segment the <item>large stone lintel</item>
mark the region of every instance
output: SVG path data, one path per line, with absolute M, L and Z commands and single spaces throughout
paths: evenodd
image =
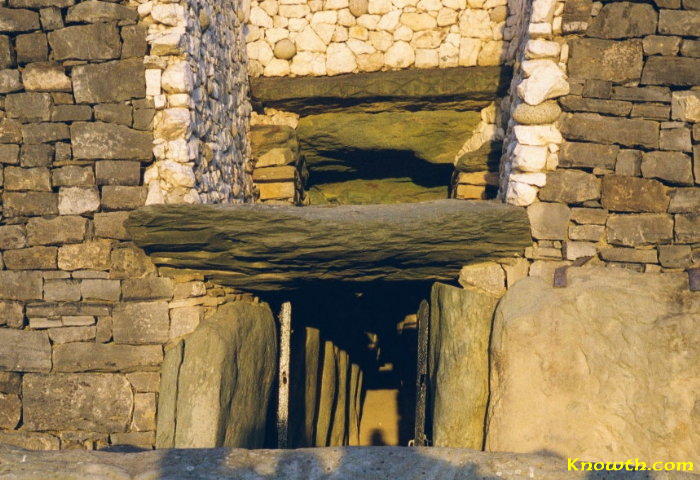
M 341 109 L 347 112 L 349 107 L 364 111 L 413 110 L 478 110 L 503 94 L 511 75 L 510 67 L 457 67 L 445 69 L 417 69 L 342 75 L 329 77 L 259 77 L 250 79 L 252 99 L 263 105 L 306 115 L 326 112 Z
M 247 291 L 274 290 L 280 288 L 294 288 L 311 282 L 450 281 L 456 279 L 462 265 L 478 260 L 521 253 L 531 242 L 529 224 L 524 210 L 497 202 L 442 200 L 433 202 L 387 205 L 350 205 L 334 207 L 297 207 L 254 205 L 162 205 L 145 207 L 132 213 L 127 224 L 134 241 L 148 252 L 157 265 L 198 270 L 210 278 Z

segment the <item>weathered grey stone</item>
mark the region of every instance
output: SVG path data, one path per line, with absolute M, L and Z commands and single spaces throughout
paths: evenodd
M 91 123 L 83 122 L 77 122 L 70 126 L 73 154 L 77 159 L 120 159 L 149 160 L 152 155 L 152 133 L 133 130 L 123 126 L 98 122 Z
M 571 211 L 568 206 L 558 203 L 538 202 L 528 206 L 527 211 L 533 237 L 537 239 L 556 240 L 566 239 L 566 237 Z
M 680 152 L 665 152 L 656 151 L 652 152 L 645 152 L 642 159 L 641 170 L 644 177 L 651 178 L 656 178 L 678 184 L 693 185 L 693 175 L 691 158 L 687 155 Z
M 125 227 L 125 222 L 130 212 L 106 212 L 104 213 L 95 213 L 94 220 L 95 236 L 97 237 L 110 238 L 120 240 L 125 240 L 130 239 Z
M 46 330 L 48 331 L 49 337 L 54 345 L 59 344 L 79 342 L 87 342 L 95 339 L 95 326 L 78 326 L 76 327 L 71 327 L 53 328 Z
M 93 212 L 99 209 L 100 203 L 100 199 L 99 190 L 94 187 L 61 187 L 59 190 L 59 202 L 58 206 L 60 215 L 76 215 Z
M 659 263 L 664 267 L 671 268 L 685 268 L 691 265 L 692 259 L 692 248 L 688 245 L 659 245 L 658 248 Z
M 615 166 L 615 172 L 617 175 L 630 176 L 641 176 L 641 167 L 642 151 L 626 149 L 620 151 L 617 158 Z
M 40 246 L 16 250 L 9 250 L 3 253 L 3 257 L 6 268 L 13 270 L 50 270 L 56 268 L 56 247 L 47 247 Z
M 675 55 L 678 53 L 681 41 L 681 37 L 671 37 L 665 36 L 649 35 L 643 39 L 643 44 L 644 54 L 648 56 L 651 55 Z
M 33 300 L 42 298 L 42 278 L 40 272 L 24 272 L 0 271 L 0 298 L 8 300 Z
M 560 98 L 559 102 L 566 111 L 575 111 L 600 113 L 609 115 L 626 116 L 630 113 L 633 105 L 629 102 L 618 100 L 599 99 L 591 98 L 586 98 L 576 95 L 567 95 Z
M 591 19 L 592 0 L 570 0 L 565 3 L 562 18 L 562 27 L 564 32 L 572 33 L 586 30 Z
M 302 117 L 297 128 L 297 134 L 308 163 L 321 162 L 329 163 L 327 158 L 359 150 L 396 150 L 412 152 L 416 157 L 431 163 L 453 163 L 456 156 L 481 119 L 475 112 L 462 112 L 446 110 L 432 111 L 361 113 L 327 113 Z
M 33 450 L 59 450 L 60 442 L 58 438 L 48 433 L 43 433 L 16 431 L 0 431 L 0 444 L 17 447 L 22 449 Z
M 43 302 L 39 303 L 34 303 L 27 305 L 26 311 L 27 317 L 62 317 L 64 323 L 79 324 L 85 325 L 94 323 L 92 315 L 105 316 L 110 314 L 110 309 L 107 305 L 92 303 L 75 303 L 61 302 L 57 303 L 49 302 Z M 91 322 L 80 322 L 70 321 L 70 317 L 80 317 L 83 319 L 89 316 Z
M 51 347 L 48 336 L 45 332 L 2 328 L 0 331 L 0 369 L 9 371 L 28 372 L 48 372 L 51 368 L 52 364 L 51 359 Z
M 0 325 L 6 324 L 8 326 L 14 328 L 22 328 L 24 321 L 24 311 L 23 304 L 19 302 L 7 301 L 0 301 Z
M 177 376 L 176 412 L 174 446 L 180 447 L 235 446 L 250 448 L 260 447 L 264 443 L 268 402 L 274 377 L 277 351 L 277 342 L 273 316 L 267 304 L 240 302 L 234 302 L 223 305 L 211 319 L 203 321 L 193 333 L 185 337 L 183 361 L 180 365 L 170 364 L 179 373 L 163 371 L 163 378 Z M 172 382 L 161 382 L 161 399 L 173 399 L 173 393 L 167 389 L 175 387 Z M 163 424 L 159 422 L 159 430 Z
M 113 314 L 113 335 L 115 343 L 139 344 L 162 344 L 169 340 L 169 315 L 167 302 L 161 301 L 154 302 L 136 302 L 120 303 L 115 306 Z
M 458 282 L 464 289 L 473 290 L 479 293 L 486 293 L 490 295 L 500 297 L 505 293 L 505 274 L 504 270 L 500 264 L 493 261 L 483 262 L 474 263 L 464 266 L 460 271 Z
M 13 394 L 19 394 L 21 391 L 21 373 L 2 371 L 0 374 L 0 393 Z
M 687 57 L 663 56 L 650 56 L 645 63 L 641 79 L 642 83 L 649 85 L 663 85 L 684 86 L 688 87 L 700 84 L 700 59 Z
M 630 212 L 666 212 L 670 199 L 667 188 L 658 181 L 617 175 L 605 175 L 602 182 L 602 203 L 605 208 L 613 211 Z
M 691 90 L 685 90 L 683 91 L 677 91 L 673 92 L 672 101 L 672 116 L 674 120 L 680 120 L 686 122 L 700 122 L 700 92 Z
M 560 127 L 562 133 L 567 140 L 580 140 L 608 144 L 618 144 L 629 147 L 639 146 L 649 148 L 658 148 L 660 127 L 658 122 L 641 119 L 632 119 L 609 117 L 588 113 L 574 113 L 565 116 Z
M 568 235 L 571 240 L 597 242 L 603 239 L 605 233 L 605 229 L 603 225 L 588 225 L 573 225 L 569 227 Z
M 38 144 L 25 144 L 21 146 L 20 163 L 22 167 L 50 167 L 54 158 L 54 149 L 52 145 Z
M 19 396 L 15 394 L 10 394 L 0 393 L 0 428 L 12 430 L 18 426 L 21 416 L 21 412 L 22 404 Z
M 678 10 L 662 9 L 659 13 L 659 21 L 658 28 L 660 34 L 667 35 L 696 36 L 700 30 L 700 11 L 686 10 Z
M 692 152 L 692 146 L 690 129 L 681 127 L 682 128 L 667 128 L 661 129 L 660 135 L 659 146 L 660 150 L 667 150 L 687 152 Z
M 581 142 L 565 142 L 561 147 L 559 153 L 559 165 L 566 167 L 581 167 L 590 168 L 601 167 L 610 169 L 615 168 L 619 147 L 612 145 L 602 145 L 593 143 Z
M 0 121 L 0 143 L 18 143 L 22 142 L 22 134 L 21 125 L 16 120 L 12 119 L 5 118 Z
M 46 192 L 6 192 L 2 194 L 3 204 L 3 210 L 4 216 L 8 217 L 30 215 L 53 215 L 58 214 L 58 209 L 57 194 Z
M 461 480 L 480 480 L 485 477 L 506 480 L 521 480 L 525 471 L 534 480 L 586 479 L 592 473 L 587 471 L 566 471 L 566 462 L 555 456 L 480 452 L 467 449 L 440 448 L 372 447 L 345 447 L 286 450 L 203 449 L 175 451 L 169 450 L 143 451 L 139 453 L 91 452 L 76 449 L 52 453 L 32 452 L 4 447 L 0 451 L 0 459 L 18 480 L 29 480 L 59 476 L 69 478 L 111 477 L 116 479 L 143 478 L 152 477 L 166 479 L 182 477 L 184 472 L 193 477 L 204 480 L 247 477 L 269 480 L 367 480 L 406 479 L 437 480 L 447 478 L 457 478 Z M 138 445 L 150 439 L 147 432 L 114 433 L 109 437 L 113 444 L 133 441 Z M 655 472 L 653 476 L 661 480 L 693 480 L 694 476 L 686 472 Z M 623 472 L 624 477 L 630 480 L 641 480 L 650 472 Z
M 589 208 L 575 207 L 571 209 L 571 220 L 580 224 L 586 224 L 605 225 L 609 211 L 599 208 Z
M 601 249 L 599 253 L 601 258 L 607 261 L 629 263 L 657 263 L 657 253 L 656 249 L 645 249 L 623 248 L 617 248 L 611 247 Z
M 100 279 L 85 279 L 81 281 L 80 289 L 83 300 L 93 300 L 116 301 L 120 300 L 120 283 L 118 280 Z
M 111 123 L 115 123 L 127 126 L 131 126 L 132 122 L 132 108 L 130 105 L 116 103 L 112 104 L 102 104 L 94 106 L 95 120 Z
M 148 31 L 148 26 L 139 24 L 139 25 L 124 26 L 121 30 L 121 34 L 123 42 L 121 58 L 142 57 L 147 54 L 148 45 L 146 39 Z
M 21 225 L 6 225 L 4 226 L 0 226 L 0 249 L 4 250 L 8 249 L 23 248 L 28 243 L 23 229 Z
M 477 449 L 481 448 L 484 432 L 483 428 L 488 398 L 488 347 L 492 320 L 498 297 L 470 290 L 464 290 L 436 282 L 431 291 L 429 363 L 430 404 L 427 408 L 433 423 L 433 445 L 438 446 L 450 446 Z
M 0 70 L 0 94 L 3 94 L 18 91 L 22 89 L 22 83 L 20 79 L 20 75 L 18 70 L 8 70 Z
M 164 358 L 161 367 L 159 390 L 158 412 L 156 432 L 156 448 L 172 448 L 175 444 L 175 433 L 177 417 L 178 385 L 178 379 L 183 358 L 184 344 L 184 340 L 180 340 L 176 342 L 172 342 L 164 347 Z
M 81 430 L 99 432 L 125 431 L 130 419 L 133 402 L 133 396 L 130 385 L 123 375 L 113 374 L 63 374 L 58 373 L 50 375 L 26 374 L 23 379 L 23 426 L 29 430 Z
M 81 299 L 80 288 L 80 283 L 78 280 L 66 279 L 55 279 L 51 280 L 47 279 L 44 284 L 44 299 L 48 301 L 78 301 Z
M 634 104 L 630 116 L 633 117 L 638 117 L 657 120 L 668 120 L 670 117 L 670 109 L 668 105 L 658 104 Z
M 22 190 L 45 191 L 51 191 L 50 174 L 48 168 L 22 168 L 9 166 L 4 169 L 4 186 L 6 190 Z
M 131 215 L 126 226 L 137 245 L 147 248 L 154 258 L 167 258 L 169 266 L 181 265 L 186 268 L 216 269 L 216 279 L 229 285 L 237 284 L 248 289 L 276 289 L 275 283 L 295 283 L 298 279 L 307 282 L 319 280 L 342 279 L 350 281 L 440 279 L 453 279 L 460 268 L 471 259 L 482 261 L 520 251 L 532 242 L 524 210 L 498 203 L 454 200 L 393 205 L 358 205 L 329 208 L 312 206 L 304 208 L 247 205 L 219 207 L 188 205 L 148 206 Z M 292 231 L 296 239 L 296 256 L 303 250 L 304 265 L 281 258 L 272 259 L 281 249 L 272 246 L 279 241 L 286 244 Z M 196 235 L 188 224 L 195 219 L 198 225 L 207 222 L 207 228 L 196 228 Z M 318 253 L 329 249 L 345 254 L 329 257 Z M 247 275 L 226 275 L 226 270 L 235 272 L 246 271 Z M 226 238 L 235 239 L 235 248 L 229 251 L 230 242 Z M 177 243 L 177 261 L 171 252 Z M 261 257 L 260 247 L 264 243 L 266 251 Z
M 558 170 L 547 174 L 547 184 L 539 191 L 539 198 L 544 201 L 571 203 L 579 203 L 600 198 L 601 182 L 596 176 L 579 170 Z
M 160 376 L 158 372 L 135 372 L 126 375 L 135 392 L 159 392 Z
M 634 37 L 641 37 L 656 33 L 657 18 L 657 14 L 652 5 L 626 2 L 614 2 L 603 6 L 599 13 L 591 23 L 586 33 L 587 37 L 592 37 L 612 39 L 620 39 Z
M 115 24 L 99 23 L 92 25 L 71 26 L 57 30 L 48 33 L 48 41 L 51 47 L 53 60 L 106 60 L 119 58 L 121 44 L 118 30 Z
M 103 186 L 102 193 L 101 203 L 103 210 L 134 210 L 145 205 L 148 191 L 146 187 L 138 186 Z
M 53 369 L 57 372 L 126 372 L 140 370 L 155 370 L 163 359 L 162 349 L 160 345 L 120 345 L 112 343 L 79 342 L 71 344 L 55 345 L 53 355 Z
M 66 140 L 70 139 L 69 126 L 63 123 L 35 123 L 31 124 L 26 124 L 22 125 L 21 129 L 23 141 L 28 144 L 50 143 L 62 140 Z
M 27 224 L 27 238 L 29 245 L 47 245 L 80 242 L 84 240 L 87 227 L 87 219 L 77 216 L 59 216 L 51 219 L 41 218 L 31 218 Z
M 51 119 L 52 99 L 48 93 L 39 93 L 30 92 L 26 93 L 20 93 L 10 94 L 5 97 L 5 104 L 6 112 L 9 118 L 17 118 L 23 121 L 47 121 Z
M 700 189 L 696 188 L 680 188 L 672 191 L 670 204 L 668 209 L 669 213 L 691 213 L 700 210 Z
M 17 164 L 19 160 L 19 152 L 20 150 L 19 145 L 8 145 L 0 144 L 0 163 L 7 164 Z
M 610 99 L 612 95 L 612 82 L 608 81 L 599 80 L 591 79 L 587 79 L 584 83 L 583 90 L 581 94 L 584 97 L 607 99 Z M 571 94 L 576 94 L 575 92 L 571 92 Z
M 17 63 L 21 64 L 33 62 L 42 62 L 48 60 L 48 46 L 46 37 L 46 33 L 38 32 L 31 33 L 22 35 L 18 35 L 15 40 L 15 50 Z
M 675 239 L 677 242 L 688 243 L 695 243 L 700 242 L 700 214 L 693 212 L 695 213 L 683 214 L 678 214 L 674 215 L 675 223 Z
M 644 213 L 642 214 L 616 215 L 614 214 L 609 216 L 606 226 L 607 242 L 614 245 L 631 246 L 635 246 L 668 242 L 673 238 L 673 220 L 670 215 L 660 214 Z
M 77 103 L 106 103 L 145 97 L 145 68 L 142 60 L 138 58 L 129 59 L 99 64 L 92 64 L 75 67 L 72 74 L 75 98 Z
M 683 39 L 680 49 L 681 56 L 695 57 L 696 58 L 700 57 L 700 40 L 694 40 L 685 38 L 687 39 Z
M 548 451 L 564 457 L 603 460 L 610 458 L 636 458 L 649 463 L 659 456 L 677 461 L 696 460 L 700 438 L 693 430 L 695 395 L 686 395 L 688 382 L 697 382 L 698 372 L 692 367 L 699 361 L 698 330 L 693 318 L 697 316 L 697 303 L 687 289 L 687 276 L 683 274 L 639 274 L 616 268 L 569 268 L 567 272 L 568 288 L 555 288 L 547 282 L 533 278 L 521 280 L 503 297 L 495 315 L 491 347 L 491 396 L 487 427 L 486 449 L 490 451 Z M 619 413 L 630 409 L 637 412 L 633 419 Z M 601 436 L 620 439 L 613 442 L 600 442 Z
M 36 30 L 40 28 L 39 14 L 30 10 L 14 8 L 6 8 L 0 7 L 0 32 L 16 32 Z
M 11 47 L 9 37 L 5 35 L 0 35 L 0 69 L 3 69 L 14 66 L 15 61 L 14 58 L 14 53 Z
M 88 105 L 58 105 L 54 107 L 51 118 L 51 121 L 58 122 L 88 121 L 92 119 L 92 108 Z
M 46 7 L 55 7 L 59 8 L 68 7 L 74 4 L 76 0 L 9 0 L 10 7 L 15 8 L 25 8 L 36 9 Z
M 156 410 L 157 406 L 155 393 L 134 393 L 134 406 L 132 422 L 129 429 L 141 432 L 148 431 L 155 431 L 156 427 Z
M 136 10 L 120 4 L 94 0 L 82 1 L 76 5 L 69 8 L 66 17 L 66 22 L 71 23 L 95 23 L 115 21 L 135 21 L 139 18 Z
M 126 244 L 112 250 L 110 261 L 110 278 L 118 279 L 142 277 L 147 274 L 155 272 L 155 266 L 143 249 Z
M 61 65 L 54 63 L 33 63 L 25 66 L 22 72 L 22 82 L 26 91 L 39 91 L 48 92 L 57 91 L 72 92 L 72 84 L 70 79 L 66 74 L 64 69 Z
M 59 29 L 64 27 L 63 17 L 60 9 L 52 6 L 48 6 L 47 8 L 42 8 L 39 13 L 40 13 L 40 18 L 42 29 L 46 31 L 55 30 Z
M 171 279 L 167 278 L 152 276 L 134 279 L 127 279 L 122 282 L 122 294 L 124 300 L 150 300 L 165 299 L 169 300 L 173 298 L 173 283 Z
M 59 248 L 58 259 L 58 265 L 60 269 L 68 271 L 79 270 L 105 270 L 109 268 L 110 258 L 110 251 L 112 247 L 112 241 L 104 239 L 97 239 L 78 244 L 64 245 Z
M 561 113 L 561 109 L 556 101 L 546 101 L 536 106 L 532 106 L 526 103 L 519 103 L 512 114 L 514 120 L 520 124 L 531 125 L 529 124 L 538 125 L 552 123 L 556 121 Z
M 134 161 L 130 162 L 105 160 L 107 161 L 99 161 L 95 162 L 95 174 L 98 185 L 139 185 L 141 181 L 141 167 L 139 162 Z
M 619 41 L 585 38 L 587 39 L 578 39 L 571 42 L 571 54 L 568 65 L 569 75 L 573 78 L 606 80 L 618 83 L 622 83 L 639 80 L 642 74 L 643 60 L 643 49 L 641 40 L 629 40 Z
M 74 187 L 80 186 L 85 187 L 95 185 L 95 179 L 92 167 L 84 167 L 73 165 L 68 165 L 68 166 L 56 168 L 51 170 L 52 178 L 52 185 L 59 187 L 63 186 Z

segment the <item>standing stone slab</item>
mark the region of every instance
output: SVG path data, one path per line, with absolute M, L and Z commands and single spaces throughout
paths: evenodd
M 23 377 L 22 391 L 23 395 L 23 426 L 29 430 L 82 430 L 96 432 L 122 432 L 127 429 L 131 415 L 133 400 L 131 386 L 124 375 L 116 374 L 28 374 Z
M 556 288 L 541 279 L 531 277 L 520 281 L 503 296 L 495 315 L 491 349 L 491 390 L 486 447 L 488 451 L 532 452 L 547 451 L 562 457 L 577 457 L 592 461 L 624 461 L 630 457 L 649 462 L 662 458 L 668 461 L 698 462 L 700 458 L 700 433 L 697 428 L 697 409 L 700 380 L 700 331 L 697 327 L 698 296 L 688 291 L 687 274 L 640 274 L 621 269 L 601 268 L 572 268 L 567 270 L 568 288 Z
M 178 377 L 179 377 L 183 356 L 184 341 L 180 340 L 177 343 L 165 346 L 165 352 L 161 370 L 158 403 L 158 410 L 156 432 L 156 448 L 173 448 L 175 445 L 175 432 L 177 416 Z
M 499 297 L 436 283 L 431 292 L 430 327 L 430 340 L 428 356 L 429 394 L 430 400 L 428 410 L 432 414 L 433 430 L 433 445 L 438 446 L 461 447 L 476 449 L 481 449 L 483 443 L 484 423 L 489 392 L 488 387 L 489 368 L 488 363 L 488 350 L 492 319 Z
M 212 318 L 201 323 L 195 331 L 184 338 L 184 359 L 180 367 L 177 391 L 177 414 L 174 446 L 180 448 L 231 446 L 249 448 L 260 448 L 264 443 L 268 402 L 276 367 L 277 341 L 273 317 L 268 304 L 241 302 L 232 302 L 221 307 Z M 169 391 L 161 391 L 161 395 L 169 395 Z
M 4 328 L 0 330 L 0 370 L 26 372 L 48 372 L 51 368 L 51 347 L 48 336 L 45 332 L 22 330 L 17 330 Z

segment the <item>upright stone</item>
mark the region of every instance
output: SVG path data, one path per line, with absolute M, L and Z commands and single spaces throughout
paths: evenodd
M 433 423 L 433 445 L 438 446 L 458 447 L 480 449 L 483 443 L 484 424 L 489 393 L 488 382 L 489 369 L 488 362 L 488 350 L 492 319 L 499 298 L 488 294 L 435 283 L 431 293 L 429 361 L 429 375 L 430 403 L 428 407 Z

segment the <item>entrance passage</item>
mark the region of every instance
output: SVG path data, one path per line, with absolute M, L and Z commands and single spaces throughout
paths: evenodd
M 414 424 L 417 334 L 415 312 L 420 301 L 429 295 L 430 283 L 418 282 L 386 285 L 358 285 L 354 288 L 326 286 L 297 292 L 292 299 L 292 332 L 289 415 L 290 447 L 354 445 L 406 445 L 413 437 Z

